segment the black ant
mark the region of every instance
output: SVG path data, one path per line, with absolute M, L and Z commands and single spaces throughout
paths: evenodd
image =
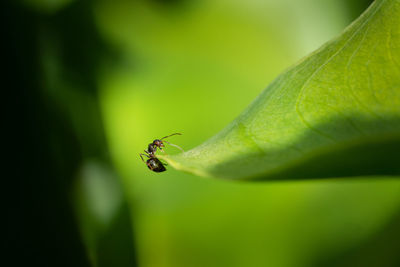
M 145 156 L 149 158 L 146 162 L 147 165 L 149 169 L 155 172 L 162 172 L 166 170 L 166 169 L 162 162 L 157 158 L 155 154 L 158 148 L 163 152 L 164 152 L 163 147 L 165 147 L 164 143 L 166 143 L 179 149 L 184 152 L 183 149 L 178 146 L 163 140 L 164 139 L 174 135 L 181 135 L 181 133 L 175 133 L 164 137 L 160 139 L 156 139 L 151 143 L 148 145 L 148 149 L 143 151 L 146 153 L 141 153 L 139 154 L 143 162 L 144 160 L 142 156 Z

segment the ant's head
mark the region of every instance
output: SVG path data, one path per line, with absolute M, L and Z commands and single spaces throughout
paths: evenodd
M 165 147 L 163 141 L 158 139 L 157 139 L 153 141 L 153 144 L 158 147 L 161 148 L 161 147 Z

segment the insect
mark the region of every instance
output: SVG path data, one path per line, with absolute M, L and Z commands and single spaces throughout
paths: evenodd
M 181 135 L 181 133 L 175 133 L 170 135 L 164 137 L 160 139 L 156 139 L 151 143 L 148 145 L 148 149 L 143 151 L 146 153 L 141 153 L 139 154 L 143 162 L 145 162 L 144 158 L 143 160 L 143 156 L 149 157 L 147 158 L 146 164 L 150 170 L 154 171 L 155 172 L 162 172 L 166 170 L 165 166 L 163 165 L 167 163 L 163 163 L 156 157 L 155 153 L 156 153 L 158 147 L 160 151 L 164 152 L 163 147 L 165 147 L 164 143 L 166 143 L 172 146 L 176 147 L 182 151 L 184 150 L 178 146 L 164 140 L 164 139 L 174 135 Z

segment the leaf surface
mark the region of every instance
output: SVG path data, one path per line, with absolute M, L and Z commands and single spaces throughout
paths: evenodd
M 231 123 L 219 133 L 204 143 L 184 153 L 172 156 L 159 156 L 175 168 L 202 176 L 231 179 L 245 179 L 256 180 L 313 178 L 378 175 L 400 175 L 400 0 L 377 0 L 338 37 L 328 43 L 279 76 Z M 220 105 L 230 105 L 222 100 Z

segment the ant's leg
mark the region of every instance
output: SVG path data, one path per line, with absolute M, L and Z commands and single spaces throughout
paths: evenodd
M 160 139 L 161 140 L 162 140 L 171 136 L 176 135 L 183 135 L 180 133 L 173 133 L 173 134 L 166 136 Z
M 145 162 L 145 161 L 142 156 L 146 156 L 146 157 L 150 158 L 147 154 L 141 153 L 139 154 L 143 162 Z
M 162 141 L 164 142 L 179 149 L 183 152 L 185 151 L 180 147 L 179 146 L 166 141 Z

